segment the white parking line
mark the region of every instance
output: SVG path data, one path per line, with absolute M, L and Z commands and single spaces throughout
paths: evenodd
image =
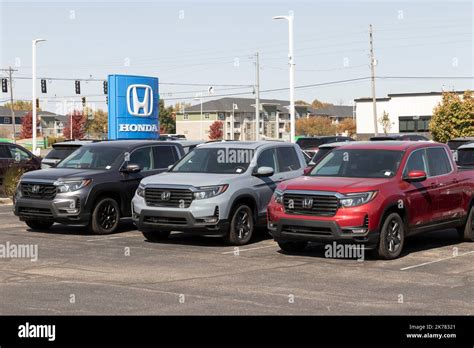
M 243 249 L 236 247 L 239 250 L 234 250 L 221 253 L 222 254 L 232 254 L 236 252 L 237 251 L 240 253 L 240 252 L 254 250 L 266 248 L 273 247 L 275 247 L 275 245 L 270 245 L 268 246 L 257 247 L 253 248 Z
M 474 250 L 461 254 L 456 255 L 458 256 L 453 256 L 445 258 L 439 259 L 432 261 L 427 262 L 416 265 L 411 266 L 402 268 L 400 270 L 402 271 L 419 267 L 435 263 L 451 259 L 467 255 L 473 253 L 474 253 Z

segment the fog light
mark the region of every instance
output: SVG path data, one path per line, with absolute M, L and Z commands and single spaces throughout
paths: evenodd
M 355 228 L 357 229 L 352 229 L 352 232 L 355 233 L 366 233 L 367 231 L 367 229 L 363 228 Z
M 216 223 L 218 221 L 218 217 L 214 216 L 210 217 L 203 218 L 203 221 L 206 223 Z

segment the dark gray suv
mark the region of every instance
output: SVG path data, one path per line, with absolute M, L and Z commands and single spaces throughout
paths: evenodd
M 165 171 L 185 154 L 180 143 L 171 142 L 126 140 L 128 141 L 108 141 L 84 145 L 60 162 L 57 167 L 24 174 L 18 186 L 14 200 L 14 213 L 32 229 L 48 229 L 55 222 L 73 225 L 87 225 L 95 235 L 116 232 L 121 217 L 131 216 L 130 203 L 141 179 Z

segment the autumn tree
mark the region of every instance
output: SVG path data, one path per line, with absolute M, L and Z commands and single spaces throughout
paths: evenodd
M 32 112 L 30 111 L 22 117 L 20 136 L 21 139 L 27 139 L 32 138 Z M 39 119 L 37 119 L 37 127 L 39 124 Z
M 384 134 L 387 135 L 391 129 L 392 125 L 389 115 L 385 110 L 383 113 L 383 114 L 378 120 L 379 123 L 382 127 Z
M 317 99 L 314 99 L 311 104 L 311 106 L 315 109 L 319 109 L 327 107 L 332 105 L 334 104 L 329 103 L 325 103 Z
M 13 102 L 13 109 L 16 110 L 32 110 L 32 105 L 31 101 L 30 101 L 17 100 Z M 11 103 L 9 102 L 3 105 L 5 108 L 10 109 Z M 39 108 L 37 108 L 37 110 L 42 110 Z
M 212 123 L 209 128 L 209 139 L 212 140 L 219 140 L 223 138 L 223 122 L 219 121 L 216 121 Z
M 309 136 L 326 135 L 334 135 L 336 132 L 336 127 L 329 118 L 320 116 L 314 116 L 316 117 L 302 118 L 298 119 L 295 126 L 296 130 L 296 135 L 305 135 Z
M 75 110 L 73 112 L 67 115 L 67 121 L 63 129 L 63 134 L 67 139 L 71 139 L 71 118 L 72 120 L 72 139 L 81 139 L 85 137 L 86 131 L 87 117 L 81 112 L 83 111 Z
M 177 133 L 176 132 L 176 112 L 173 106 L 165 107 L 163 99 L 160 99 L 159 104 L 159 115 L 160 133 L 171 134 Z
M 453 138 L 467 136 L 474 136 L 474 100 L 472 95 L 472 91 L 466 91 L 462 97 L 455 93 L 445 92 L 442 96 L 442 101 L 434 108 L 429 127 L 433 140 L 440 142 L 446 142 Z
M 86 131 L 90 134 L 95 137 L 101 137 L 108 133 L 108 113 L 102 109 L 98 109 L 92 113 L 92 119 L 88 119 L 86 125 Z
M 355 135 L 356 133 L 356 121 L 352 118 L 346 118 L 343 121 L 339 122 L 336 126 L 337 132 L 342 134 L 346 134 L 351 137 Z

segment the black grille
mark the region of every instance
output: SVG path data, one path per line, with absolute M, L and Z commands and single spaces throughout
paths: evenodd
M 56 186 L 52 184 L 46 184 L 26 183 L 22 183 L 21 186 L 22 194 L 25 198 L 42 199 L 53 200 L 56 194 Z
M 367 214 L 364 219 L 364 226 L 368 228 L 369 224 L 369 219 Z
M 185 225 L 187 222 L 185 218 L 175 217 L 165 217 L 149 216 L 145 216 L 143 220 L 144 220 L 145 223 L 158 224 L 168 224 L 181 225 Z
M 281 231 L 283 233 L 290 233 L 314 235 L 327 236 L 331 236 L 332 234 L 331 229 L 328 227 L 321 227 L 305 226 L 283 225 Z
M 285 212 L 289 214 L 306 215 L 331 216 L 334 216 L 336 213 L 339 205 L 337 197 L 332 195 L 314 195 L 292 194 L 284 194 L 284 202 Z M 305 206 L 304 203 L 305 199 L 306 202 L 311 204 Z M 291 201 L 294 203 L 290 206 Z
M 189 207 L 193 199 L 193 194 L 190 190 L 186 189 L 174 189 L 152 188 L 145 188 L 145 201 L 148 206 L 167 207 L 178 207 L 185 208 Z
M 52 213 L 50 209 L 44 208 L 23 207 L 22 207 L 20 207 L 19 210 L 19 215 L 24 216 L 37 216 L 48 217 L 52 217 Z

